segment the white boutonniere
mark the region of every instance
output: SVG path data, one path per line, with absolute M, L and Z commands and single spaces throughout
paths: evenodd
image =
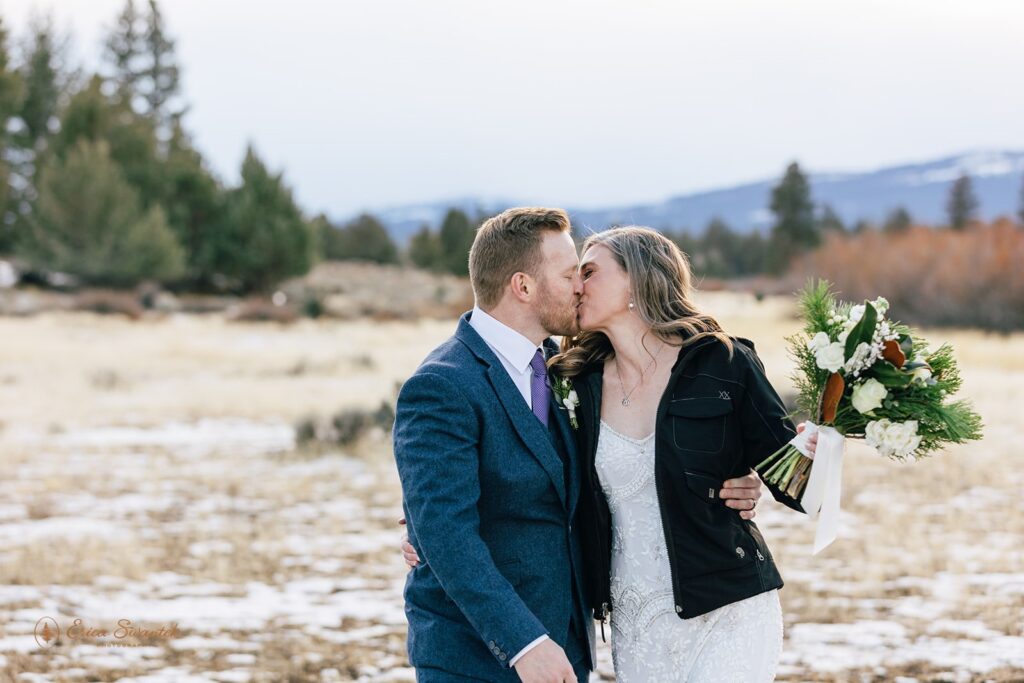
M 580 403 L 578 395 L 574 389 L 570 380 L 565 377 L 554 377 L 553 389 L 558 397 L 560 407 L 568 412 L 570 423 L 573 429 L 578 429 L 578 423 L 575 410 Z

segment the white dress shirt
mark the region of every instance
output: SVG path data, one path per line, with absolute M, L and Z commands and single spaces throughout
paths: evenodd
M 531 388 L 532 374 L 531 361 L 539 348 L 543 355 L 543 348 L 534 344 L 527 338 L 477 307 L 473 308 L 469 324 L 483 339 L 498 358 L 532 411 Z
M 544 348 L 534 345 L 529 339 L 485 312 L 478 307 L 473 308 L 469 323 L 498 358 L 528 405 L 532 409 L 531 387 L 532 373 L 531 362 L 537 350 Z M 521 650 L 508 661 L 511 668 L 520 658 L 549 637 L 544 634 Z

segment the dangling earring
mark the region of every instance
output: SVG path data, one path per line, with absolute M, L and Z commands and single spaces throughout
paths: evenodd
M 635 307 L 634 300 L 633 302 L 632 297 L 628 305 L 629 310 L 633 310 Z

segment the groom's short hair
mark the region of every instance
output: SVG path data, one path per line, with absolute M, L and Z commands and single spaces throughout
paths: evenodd
M 500 301 L 506 285 L 516 272 L 526 272 L 536 277 L 540 263 L 543 233 L 547 231 L 568 232 L 572 229 L 568 214 L 563 209 L 535 207 L 520 207 L 508 209 L 484 222 L 477 232 L 469 254 L 469 272 L 472 286 L 478 305 L 485 310 L 493 308 Z

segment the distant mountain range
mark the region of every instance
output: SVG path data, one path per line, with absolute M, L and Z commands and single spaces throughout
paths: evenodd
M 989 219 L 1002 215 L 1015 215 L 1019 207 L 1024 164 L 1024 151 L 980 150 L 936 160 L 858 173 L 809 173 L 813 200 L 819 209 L 827 204 L 849 225 L 862 219 L 881 224 L 889 212 L 902 205 L 914 219 L 929 224 L 940 224 L 946 220 L 945 205 L 950 185 L 962 172 L 971 176 L 975 193 L 980 203 L 980 218 Z M 726 188 L 672 197 L 661 202 L 602 208 L 568 209 L 576 226 L 600 230 L 616 224 L 636 224 L 700 234 L 713 217 L 719 217 L 740 233 L 766 229 L 771 225 L 770 192 L 782 176 Z M 489 200 L 469 197 L 423 204 L 392 207 L 373 212 L 386 225 L 397 242 L 403 243 L 424 224 L 437 228 L 448 208 L 457 207 L 473 215 L 477 212 L 491 214 L 512 206 L 531 205 L 531 201 Z

